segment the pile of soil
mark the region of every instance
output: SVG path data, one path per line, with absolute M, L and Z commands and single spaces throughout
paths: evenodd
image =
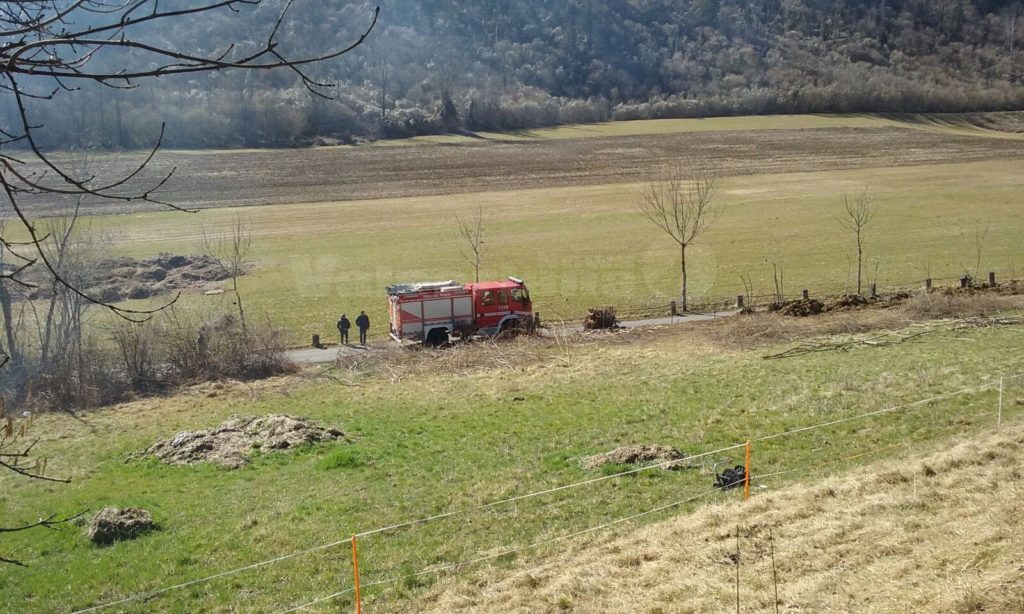
M 824 303 L 816 299 L 802 299 L 793 300 L 772 304 L 769 308 L 769 312 L 776 312 L 786 316 L 799 317 L 806 317 L 820 314 L 827 310 Z
M 875 302 L 860 295 L 852 294 L 846 294 L 827 304 L 826 311 L 854 309 L 870 305 Z
M 688 456 L 676 448 L 657 444 L 650 445 L 640 445 L 622 446 L 609 452 L 582 458 L 581 463 L 585 469 L 595 469 L 607 464 L 639 464 L 662 463 L 669 461 L 682 460 Z M 682 464 L 673 464 L 665 469 L 677 469 L 684 468 Z
M 608 329 L 616 327 L 618 323 L 616 308 L 609 306 L 610 307 L 588 309 L 588 314 L 584 321 L 584 328 L 588 330 Z
M 876 297 L 866 297 L 854 294 L 843 295 L 826 304 L 816 299 L 799 299 L 775 303 L 769 306 L 769 311 L 787 316 L 798 317 L 808 317 L 828 312 L 852 310 L 871 307 L 884 308 L 896 306 L 908 300 L 913 294 L 908 291 L 899 291 L 888 295 Z
M 990 285 L 986 283 L 974 284 L 964 287 L 957 286 L 941 288 L 940 290 L 945 296 L 972 295 L 982 293 L 994 293 L 1004 295 L 1017 295 L 1024 294 L 1024 282 L 1017 280 L 1011 280 L 1006 282 Z
M 899 305 L 910 299 L 914 293 L 907 290 L 902 290 L 894 293 L 886 295 L 876 300 L 877 304 L 883 307 L 890 307 Z
M 87 294 L 105 302 L 117 302 L 129 299 L 143 299 L 188 289 L 201 289 L 213 282 L 219 282 L 229 278 L 229 274 L 207 255 L 183 255 L 162 253 L 155 257 L 139 260 L 128 257 L 112 258 L 98 261 L 80 286 Z M 31 299 L 47 299 L 52 291 L 52 284 L 36 283 L 38 287 L 27 297 Z M 23 277 L 26 281 L 33 282 L 33 276 L 42 274 L 42 270 L 29 270 Z
M 209 430 L 179 433 L 171 439 L 158 441 L 142 454 L 155 456 L 172 465 L 179 465 L 212 462 L 227 468 L 237 468 L 245 465 L 252 454 L 260 450 L 278 451 L 291 449 L 304 444 L 332 441 L 345 437 L 339 429 L 319 427 L 306 419 L 283 415 L 232 417 L 220 425 Z
M 87 536 L 94 543 L 101 545 L 109 544 L 119 540 L 130 540 L 155 527 L 150 511 L 138 508 L 129 508 L 123 509 L 106 507 L 96 514 L 87 530 Z

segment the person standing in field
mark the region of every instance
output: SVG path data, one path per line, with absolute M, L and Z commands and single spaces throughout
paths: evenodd
M 356 319 L 356 325 L 359 329 L 360 337 L 360 344 L 364 346 L 366 345 L 366 339 L 367 331 L 370 325 L 369 317 L 361 310 L 359 315 Z
M 345 314 L 342 313 L 337 323 L 337 327 L 340 333 L 341 341 L 341 345 L 347 345 L 349 341 L 348 337 L 351 326 L 350 322 Z

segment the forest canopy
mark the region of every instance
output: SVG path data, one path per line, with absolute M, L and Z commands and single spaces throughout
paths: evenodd
M 1024 109 L 1024 6 L 1020 0 L 527 0 L 382 0 L 378 2 L 298 1 L 291 10 L 286 30 L 277 35 L 286 53 L 303 53 L 358 36 L 374 6 L 381 5 L 380 20 L 366 44 L 335 60 L 317 65 L 312 78 L 334 85 L 316 96 L 293 72 L 230 71 L 152 80 L 127 90 L 92 84 L 73 94 L 58 91 L 51 100 L 36 100 L 30 111 L 42 146 L 129 149 L 150 147 L 163 121 L 167 123 L 163 146 L 183 148 L 299 146 L 458 131 L 507 130 L 607 120 L 775 113 L 948 112 Z M 245 20 L 219 13 L 147 33 L 156 41 L 184 50 L 216 53 L 228 41 L 245 41 L 251 33 L 235 31 L 240 25 L 273 27 L 285 0 L 263 0 Z M 14 122 L 12 100 L 0 96 L 0 121 Z M 123 65 L 134 60 L 131 56 L 110 59 Z

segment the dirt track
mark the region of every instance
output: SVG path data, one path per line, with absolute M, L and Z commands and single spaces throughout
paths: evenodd
M 205 152 L 163 151 L 144 173 L 150 182 L 174 169 L 174 174 L 158 195 L 162 200 L 194 208 L 335 201 L 644 181 L 660 177 L 677 161 L 691 160 L 700 153 L 712 160 L 725 175 L 735 175 L 961 162 L 1024 157 L 1022 141 L 927 130 L 843 128 L 692 133 L 644 136 L 502 142 L 490 141 L 453 145 L 364 146 L 315 149 Z M 89 213 L 121 212 L 151 207 L 128 204 L 93 204 Z M 58 212 L 63 204 L 48 197 L 31 203 L 36 215 Z M 113 168 L 129 168 L 143 159 L 139 154 L 124 154 L 112 162 Z

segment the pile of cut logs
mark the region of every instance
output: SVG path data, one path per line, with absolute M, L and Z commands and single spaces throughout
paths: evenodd
M 596 308 L 588 309 L 588 314 L 584 321 L 584 328 L 588 330 L 605 329 L 614 328 L 618 323 L 615 306 L 608 306 L 603 308 Z

